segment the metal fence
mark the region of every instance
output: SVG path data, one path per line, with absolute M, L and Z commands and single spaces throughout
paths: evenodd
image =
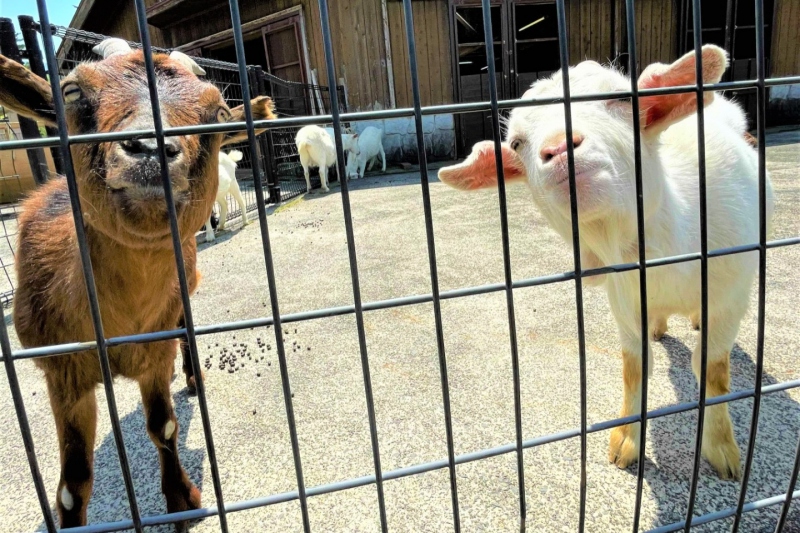
M 765 99 L 769 86 L 800 82 L 800 77 L 765 79 L 762 0 L 756 0 L 757 79 L 706 85 L 702 83 L 700 47 L 700 1 L 693 2 L 698 85 L 641 91 L 649 95 L 694 93 L 700 103 L 705 91 L 755 87 L 758 94 L 757 118 L 758 130 L 760 241 L 728 249 L 708 250 L 706 241 L 704 124 L 702 104 L 698 106 L 700 212 L 702 243 L 699 253 L 646 261 L 642 195 L 642 172 L 638 135 L 635 155 L 639 262 L 582 270 L 580 259 L 571 115 L 571 103 L 631 97 L 634 110 L 638 110 L 640 93 L 635 82 L 637 74 L 633 0 L 626 0 L 631 82 L 631 92 L 570 96 L 568 74 L 563 70 L 564 98 L 498 102 L 489 0 L 482 0 L 484 30 L 489 69 L 490 102 L 421 107 L 411 0 L 403 0 L 405 23 L 414 108 L 342 114 L 337 99 L 331 100 L 331 115 L 254 122 L 247 103 L 252 95 L 249 84 L 241 84 L 246 111 L 246 123 L 181 128 L 181 134 L 247 129 L 251 152 L 258 153 L 255 128 L 279 129 L 332 121 L 337 131 L 344 120 L 414 117 L 421 172 L 421 184 L 432 293 L 371 302 L 362 302 L 348 186 L 344 180 L 341 190 L 354 302 L 352 306 L 307 311 L 284 316 L 280 312 L 263 193 L 263 170 L 259 163 L 252 168 L 270 295 L 271 315 L 256 319 L 194 328 L 174 206 L 167 200 L 187 328 L 107 339 L 101 335 L 99 302 L 90 291 L 90 303 L 96 330 L 96 342 L 11 351 L 6 325 L 0 326 L 0 344 L 33 479 L 48 531 L 56 530 L 38 464 L 14 363 L 22 359 L 97 349 L 104 372 L 109 408 L 132 517 L 118 522 L 75 528 L 74 532 L 103 532 L 132 528 L 141 533 L 144 527 L 218 515 L 221 531 L 228 532 L 228 513 L 299 499 L 304 531 L 311 531 L 307 501 L 309 497 L 375 484 L 382 531 L 388 530 L 383 482 L 441 469 L 448 469 L 454 529 L 461 530 L 456 466 L 504 454 L 516 454 L 521 531 L 525 529 L 526 505 L 523 460 L 523 450 L 566 439 L 579 438 L 581 467 L 579 531 L 586 529 L 586 485 L 587 435 L 636 422 L 642 422 L 633 531 L 638 531 L 642 497 L 647 420 L 697 409 L 698 417 L 694 463 L 685 520 L 655 528 L 659 532 L 676 531 L 734 516 L 736 529 L 743 513 L 774 505 L 782 506 L 776 532 L 783 529 L 792 499 L 800 495 L 796 485 L 800 460 L 800 445 L 786 492 L 756 501 L 747 501 L 747 486 L 752 465 L 760 402 L 763 395 L 800 386 L 800 380 L 762 388 L 766 259 L 767 249 L 800 244 L 800 237 L 767 242 L 765 211 Z M 587 389 L 582 277 L 638 270 L 640 282 L 643 354 L 647 352 L 646 268 L 699 260 L 701 266 L 702 330 L 702 356 L 699 400 L 647 411 L 648 358 L 643 356 L 641 414 L 587 425 Z M 210 462 L 216 505 L 195 510 L 156 516 L 139 515 L 110 382 L 107 347 L 125 343 L 140 343 L 171 338 L 187 339 L 195 372 L 204 435 Z M 232 503 L 224 502 L 195 339 L 200 335 L 273 325 L 298 490 Z M 284 347 L 281 324 L 354 313 L 357 326 L 374 465 L 374 475 L 311 487 L 305 485 Z M 496 156 L 505 279 L 504 283 L 440 292 L 438 279 L 428 175 L 423 141 L 422 116 L 427 114 L 476 112 L 491 112 Z M 575 270 L 552 276 L 514 281 L 511 274 L 506 196 L 500 150 L 500 111 L 514 107 L 564 104 L 565 112 Z M 445 459 L 389 471 L 382 470 L 364 323 L 364 312 L 420 303 L 433 303 L 448 455 Z M 441 308 L 441 300 L 502 291 L 506 294 L 513 371 L 516 438 L 514 443 L 455 456 Z M 514 309 L 514 289 L 568 281 L 575 282 L 580 369 L 580 428 L 524 440 L 521 427 L 520 382 Z M 709 258 L 758 250 L 758 341 L 755 388 L 706 399 L 708 271 Z M 693 515 L 698 483 L 704 406 L 753 397 L 753 413 L 738 505 L 700 516 Z M 62 130 L 58 139 L 0 142 L 0 149 L 59 146 L 65 154 L 71 143 L 123 138 L 117 133 L 70 137 Z M 229 1 L 240 78 L 247 78 L 238 1 Z M 327 0 L 318 0 L 327 71 L 335 73 Z M 569 64 L 564 0 L 556 1 L 561 65 Z M 151 55 L 143 0 L 135 0 L 146 58 Z M 93 286 L 85 234 L 78 230 L 78 241 L 84 264 L 87 286 Z M 44 32 L 45 52 L 51 72 L 58 72 L 51 34 Z M 157 138 L 163 153 L 163 137 L 171 133 L 158 124 L 147 135 Z M 78 197 L 71 197 L 77 228 L 82 228 Z M 339 167 L 344 170 L 341 135 L 335 135 Z M 45 0 L 38 0 L 43 27 L 49 27 Z M 153 85 L 155 74 L 150 60 L 147 77 Z M 171 185 L 164 175 L 166 197 L 171 199 Z M 638 128 L 638 112 L 633 112 L 634 127 Z

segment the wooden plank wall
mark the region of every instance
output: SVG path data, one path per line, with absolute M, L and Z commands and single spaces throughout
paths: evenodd
M 422 106 L 452 103 L 454 91 L 451 61 L 449 11 L 447 0 L 420 0 L 412 3 L 415 39 L 417 50 L 418 76 Z M 398 108 L 413 107 L 413 101 L 403 4 L 396 1 L 388 1 L 387 5 L 390 33 L 396 104 Z
M 567 5 L 567 14 L 570 64 L 574 64 L 587 59 L 606 62 L 612 59 L 612 44 L 615 38 L 620 45 L 619 50 L 626 50 L 625 12 L 624 8 L 625 0 L 617 0 L 616 31 L 612 31 L 611 22 L 612 0 L 570 0 Z M 677 47 L 678 6 L 676 0 L 636 0 L 635 5 L 637 56 L 640 65 L 645 65 L 655 62 L 669 62 L 675 59 Z
M 329 12 L 337 83 L 340 77 L 346 80 L 350 111 L 388 108 L 390 103 L 381 6 L 378 0 L 329 1 Z M 303 8 L 310 67 L 317 70 L 319 84 L 327 85 L 327 72 L 323 46 L 319 8 L 316 0 L 279 0 L 268 2 L 261 0 L 240 0 L 241 17 L 244 23 L 299 5 Z M 231 28 L 227 4 L 220 7 L 187 22 L 178 23 L 167 29 L 173 46 L 179 46 Z
M 800 39 L 798 39 L 798 29 L 800 29 L 800 3 L 796 0 L 775 0 L 775 9 L 776 13 L 771 52 L 772 58 L 770 76 L 785 76 L 800 75 Z

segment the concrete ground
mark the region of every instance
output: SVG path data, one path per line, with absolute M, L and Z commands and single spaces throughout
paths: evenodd
M 199 340 L 201 359 L 213 365 L 206 372 L 208 403 L 225 499 L 228 503 L 297 489 L 272 329 L 203 336 Z M 287 356 L 305 478 L 309 487 L 374 473 L 355 316 L 346 315 L 286 325 Z M 432 304 L 365 312 L 364 319 L 374 394 L 382 464 L 385 471 L 446 458 L 446 441 Z M 514 442 L 513 388 L 505 293 L 499 292 L 442 302 L 445 346 L 449 371 L 455 451 L 460 454 Z M 514 291 L 520 360 L 523 437 L 528 439 L 578 427 L 580 418 L 574 283 L 568 282 Z M 431 292 L 419 174 L 412 173 L 352 181 L 351 199 L 362 296 L 365 302 Z M 316 192 L 272 211 L 268 217 L 282 314 L 353 304 L 353 298 L 340 193 L 336 187 L 328 195 Z M 497 193 L 491 190 L 465 195 L 434 181 L 431 192 L 441 290 L 502 282 L 503 268 Z M 270 312 L 260 233 L 256 224 L 220 235 L 216 243 L 202 246 L 199 262 L 205 278 L 193 301 L 195 323 L 204 324 L 261 317 Z M 657 419 L 649 423 L 641 528 L 645 529 L 683 519 L 694 457 L 696 411 Z M 575 438 L 524 451 L 528 532 L 576 531 L 578 519 L 581 441 Z M 800 379 L 797 363 L 800 247 L 787 247 L 768 252 L 764 384 Z M 458 501 L 463 531 L 517 532 L 519 508 L 516 459 L 513 453 L 457 467 Z M 785 492 L 800 432 L 800 389 L 764 396 L 748 500 L 764 498 Z M 615 418 L 622 403 L 621 366 L 615 326 L 603 291 L 587 287 L 585 305 L 589 423 Z M 25 532 L 44 529 L 4 374 L 0 374 L 0 531 Z M 636 469 L 620 470 L 607 462 L 608 430 L 588 436 L 586 531 L 598 532 L 630 531 L 635 497 Z M 572 270 L 572 254 L 537 213 L 523 185 L 508 189 L 513 277 L 521 279 Z M 385 482 L 386 509 L 390 531 L 440 532 L 453 530 L 447 469 Z M 146 434 L 137 385 L 120 379 L 114 385 L 141 512 L 147 515 L 165 512 L 156 453 Z M 698 391 L 689 362 L 695 336 L 686 319 L 672 317 L 665 341 L 654 344 L 655 365 L 648 398 L 652 409 L 696 399 Z M 777 200 L 774 239 L 800 235 L 799 134 L 783 133 L 772 137 L 767 153 Z M 376 485 L 308 498 L 312 531 L 379 531 Z M 88 517 L 92 523 L 128 518 L 129 512 L 102 392 L 98 390 L 100 411 L 96 451 L 96 482 Z M 16 364 L 41 468 L 52 503 L 58 478 L 58 451 L 43 379 L 30 361 Z M 204 492 L 204 504 L 215 505 L 197 398 L 186 395 L 178 366 L 172 392 L 180 421 L 181 458 L 190 476 Z M 231 532 L 302 532 L 300 506 L 296 501 L 228 515 Z M 755 293 L 732 356 L 734 390 L 754 387 L 756 328 Z M 695 512 L 706 513 L 735 505 L 739 483 L 721 481 L 703 461 Z M 753 403 L 749 398 L 730 404 L 737 438 L 744 455 Z M 772 532 L 779 505 L 746 514 L 741 532 Z M 220 352 L 239 343 L 260 361 L 246 359 L 234 372 L 219 367 Z M 218 531 L 218 520 L 212 517 L 191 526 L 194 533 Z M 786 531 L 800 531 L 800 509 L 795 505 Z M 692 529 L 707 532 L 726 531 L 731 520 Z M 170 532 L 169 526 L 147 531 Z

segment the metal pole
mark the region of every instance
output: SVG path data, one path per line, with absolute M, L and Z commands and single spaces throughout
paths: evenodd
M 0 18 L 0 52 L 8 58 L 20 63 L 23 61 L 16 41 L 15 29 L 12 20 L 8 18 Z M 27 149 L 26 154 L 29 162 L 33 178 L 37 185 L 43 185 L 47 180 L 47 164 L 43 149 L 39 148 Z M 19 116 L 19 128 L 24 139 L 35 139 L 41 137 L 36 121 L 25 117 Z

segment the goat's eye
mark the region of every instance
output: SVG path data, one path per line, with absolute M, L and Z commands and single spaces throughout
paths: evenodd
M 65 103 L 70 103 L 75 102 L 82 97 L 82 92 L 80 88 L 77 84 L 73 83 L 69 83 L 63 87 L 62 92 Z
M 230 112 L 226 109 L 224 108 L 220 108 L 217 112 L 216 117 L 217 121 L 221 123 L 227 122 L 230 120 L 231 116 Z
M 516 139 L 512 141 L 510 145 L 512 149 L 516 152 L 518 151 L 522 144 L 522 140 Z

